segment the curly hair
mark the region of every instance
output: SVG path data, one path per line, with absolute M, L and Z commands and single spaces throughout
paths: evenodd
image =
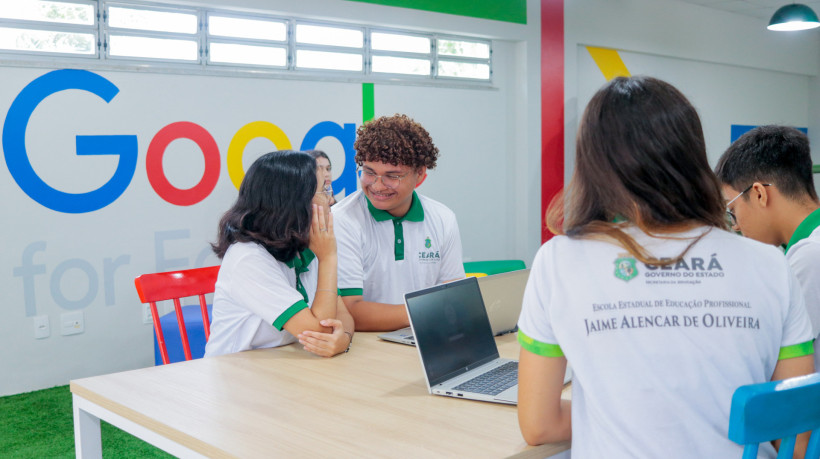
M 388 164 L 409 166 L 415 168 L 425 167 L 429 169 L 434 169 L 439 153 L 438 148 L 434 145 L 429 133 L 418 123 L 404 114 L 396 114 L 389 117 L 383 116 L 366 123 L 357 129 L 357 138 L 354 145 L 356 151 L 355 162 L 360 166 L 366 161 L 382 162 Z

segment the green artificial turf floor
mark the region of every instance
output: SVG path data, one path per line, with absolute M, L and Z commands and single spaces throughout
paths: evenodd
M 72 400 L 68 385 L 48 389 L 4 397 L 0 397 L 0 455 L 4 458 L 75 458 Z M 102 449 L 104 458 L 169 458 L 173 457 L 135 437 L 105 422 L 101 422 Z

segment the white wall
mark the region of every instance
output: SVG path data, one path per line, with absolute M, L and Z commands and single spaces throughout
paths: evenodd
M 361 81 L 275 79 L 125 71 L 110 67 L 88 69 L 120 90 L 108 103 L 88 91 L 73 89 L 54 93 L 36 107 L 26 127 L 25 147 L 35 172 L 50 186 L 69 193 L 85 193 L 102 186 L 115 172 L 118 156 L 76 156 L 75 139 L 77 135 L 129 135 L 138 138 L 137 168 L 125 192 L 110 204 L 92 212 L 68 213 L 51 210 L 23 192 L 6 167 L 0 168 L 0 192 L 4 197 L 4 248 L 0 253 L 0 287 L 4 293 L 4 320 L 0 321 L 0 396 L 67 383 L 70 379 L 146 366 L 153 364 L 152 327 L 144 322 L 132 278 L 142 273 L 218 264 L 218 260 L 209 252 L 208 243 L 214 240 L 217 220 L 235 199 L 236 191 L 227 171 L 229 145 L 237 132 L 250 123 L 267 120 L 283 130 L 293 148 L 299 149 L 307 131 L 322 121 L 360 126 L 362 118 Z M 497 61 L 492 88 L 375 83 L 375 115 L 404 112 L 426 125 L 441 152 L 440 163 L 419 191 L 450 206 L 458 215 L 466 260 L 512 258 L 530 260 L 539 244 L 538 231 L 538 196 L 520 196 L 537 181 L 539 141 L 537 118 L 538 98 L 530 95 L 538 86 L 537 65 L 538 48 L 525 43 L 532 38 L 538 44 L 538 22 L 527 26 L 334 0 L 293 2 L 245 0 L 231 3 L 231 8 L 382 25 L 496 39 L 494 57 Z M 215 189 L 200 202 L 189 206 L 172 205 L 161 198 L 149 182 L 145 159 L 151 139 L 167 125 L 181 121 L 192 122 L 207 130 L 217 144 L 221 169 Z M 194 142 L 182 138 L 168 145 L 162 165 L 171 184 L 182 189 L 194 186 L 206 170 L 203 154 Z M 61 66 L 41 61 L 29 65 L 1 66 L 4 86 L 0 87 L 0 113 L 5 114 L 26 86 Z M 335 177 L 345 169 L 343 149 L 338 141 L 327 137 L 317 145 L 332 157 Z M 60 316 L 82 310 L 85 330 L 79 335 L 61 336 Z M 246 146 L 242 163 L 247 167 L 262 152 L 285 147 L 257 137 Z M 34 316 L 47 315 L 51 329 L 50 338 L 34 339 Z M 199 4 L 220 5 L 216 0 Z
M 714 166 L 730 143 L 731 125 L 742 125 L 781 124 L 802 127 L 807 127 L 809 76 L 723 64 L 623 51 L 618 54 L 632 74 L 651 75 L 669 82 L 679 89 L 690 101 L 697 110 L 702 122 L 709 161 Z M 605 82 L 605 78 L 594 62 L 586 48 L 581 46 L 576 50 L 578 66 L 578 97 L 577 109 L 580 114 L 589 100 Z
M 707 137 L 708 154 L 713 164 L 729 144 L 728 124 L 794 123 L 803 126 L 809 125 L 809 106 L 818 107 L 818 94 L 812 94 L 811 87 L 816 90 L 820 47 L 817 30 L 792 34 L 767 31 L 764 20 L 671 0 L 575 0 L 565 3 L 565 40 L 566 66 L 565 70 L 567 178 L 572 172 L 575 133 L 580 112 L 591 95 L 579 85 L 593 71 L 582 59 L 590 57 L 581 52 L 586 45 L 620 50 L 631 73 L 655 76 L 672 81 L 698 107 Z M 816 125 L 818 117 L 812 115 L 811 120 Z M 818 134 L 819 125 L 809 133 Z M 605 81 L 598 73 L 601 86 Z

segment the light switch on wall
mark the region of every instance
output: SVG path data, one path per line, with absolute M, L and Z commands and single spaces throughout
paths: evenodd
M 84 333 L 84 325 L 83 310 L 61 314 L 60 319 L 61 333 L 63 336 Z

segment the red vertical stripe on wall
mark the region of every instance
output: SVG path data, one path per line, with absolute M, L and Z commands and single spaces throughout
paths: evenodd
M 564 187 L 564 0 L 541 0 L 541 128 L 542 139 L 541 152 L 541 213 L 542 243 L 553 237 L 546 227 L 544 217 L 550 201 Z

